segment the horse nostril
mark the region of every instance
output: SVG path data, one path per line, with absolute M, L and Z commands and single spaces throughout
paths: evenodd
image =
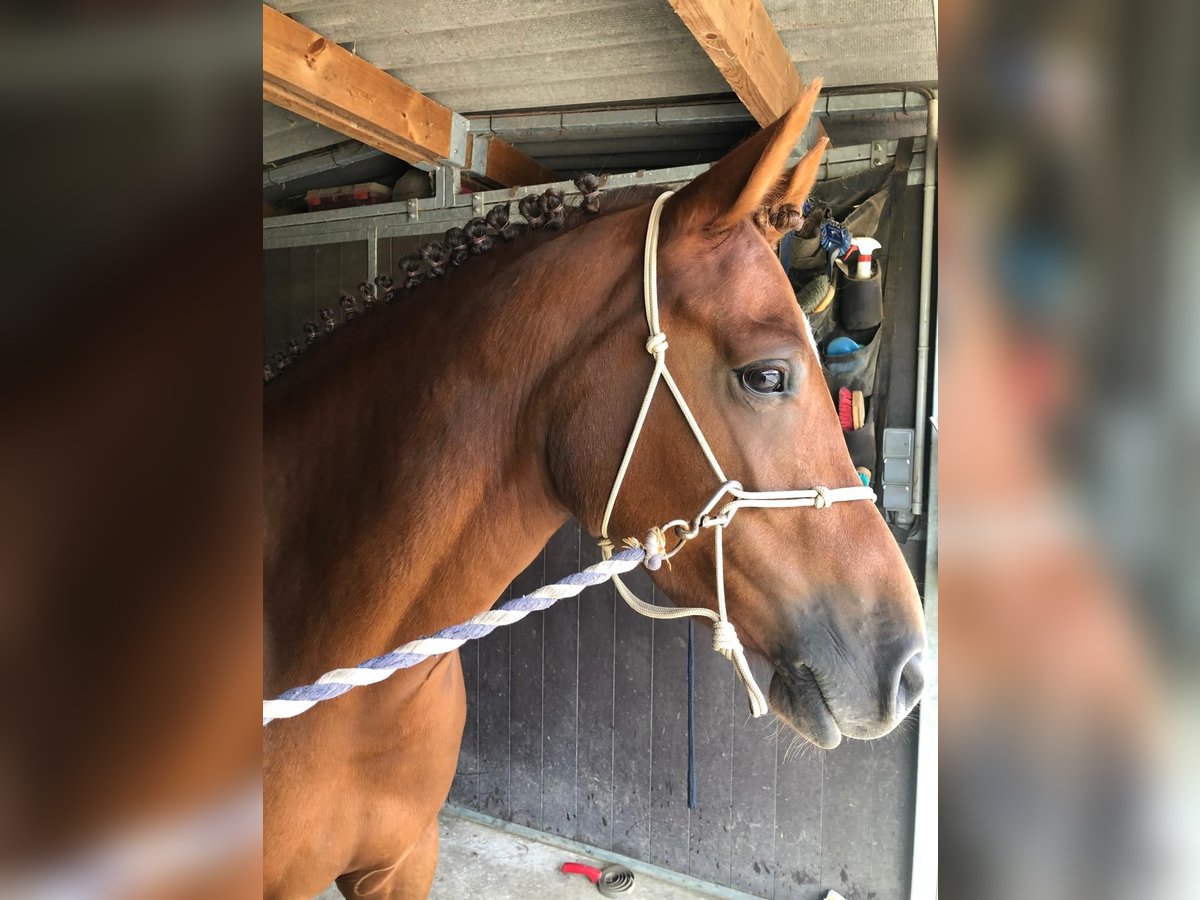
M 898 681 L 895 702 L 895 710 L 898 718 L 907 714 L 919 699 L 924 688 L 925 682 L 921 652 L 916 652 L 907 661 L 902 668 Z

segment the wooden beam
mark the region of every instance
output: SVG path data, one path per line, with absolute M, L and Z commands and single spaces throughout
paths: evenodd
M 466 119 L 296 21 L 263 4 L 263 99 L 408 162 L 425 167 L 449 164 L 469 169 L 471 153 Z M 506 186 L 557 180 L 557 176 L 521 152 L 494 137 L 488 141 L 488 160 L 496 156 L 495 172 L 477 173 Z
M 469 170 L 503 186 L 543 184 L 563 180 L 562 176 L 539 163 L 508 143 L 493 135 L 473 136 Z
M 452 157 L 453 113 L 342 47 L 264 4 L 263 9 L 263 97 L 267 100 L 411 163 L 433 165 Z
M 764 126 L 773 122 L 791 107 L 800 94 L 802 86 L 801 79 L 769 15 L 760 0 L 667 0 L 758 123 Z

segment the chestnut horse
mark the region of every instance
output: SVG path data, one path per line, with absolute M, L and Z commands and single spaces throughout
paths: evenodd
M 640 189 L 607 199 L 599 214 L 571 210 L 560 230 L 525 235 L 341 329 L 267 386 L 264 436 L 266 697 L 483 612 L 572 514 L 595 536 L 651 371 L 642 296 L 643 243 L 656 190 Z M 816 83 L 786 116 L 748 140 L 664 204 L 657 257 L 660 313 L 672 350 L 671 370 L 718 459 L 748 490 L 858 485 L 808 327 L 770 244 L 774 230 L 809 194 L 825 141 L 790 172 L 783 171 L 818 96 Z M 264 893 L 271 898 L 312 897 L 335 879 L 346 896 L 421 897 L 428 893 L 437 862 L 437 816 L 452 783 L 466 713 L 459 655 L 450 652 L 268 727 L 264 739 Z M 770 704 L 778 716 L 819 747 L 886 734 L 912 709 L 922 689 L 923 618 L 917 591 L 898 548 L 874 504 L 856 501 L 816 510 L 763 509 L 743 514 L 726 536 L 724 565 L 728 612 L 745 647 L 773 663 Z M 608 529 L 617 539 L 695 512 L 716 488 L 712 471 L 677 408 L 660 399 L 646 422 Z M 652 576 L 678 605 L 714 607 L 714 541 L 706 533 Z

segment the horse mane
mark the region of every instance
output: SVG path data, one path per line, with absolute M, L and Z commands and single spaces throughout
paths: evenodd
M 515 223 L 510 219 L 511 200 L 491 207 L 484 216 L 471 218 L 464 226 L 448 228 L 441 240 L 435 240 L 401 259 L 397 265 L 403 277 L 398 280 L 385 273 L 377 275 L 373 284 L 365 280 L 358 284 L 362 307 L 354 297 L 342 292 L 337 300 L 345 325 L 357 319 L 365 319 L 380 306 L 397 302 L 405 294 L 444 277 L 473 257 L 488 253 L 500 243 L 512 242 L 522 235 L 544 233 L 551 239 L 592 219 L 636 206 L 652 199 L 665 189 L 660 186 L 631 186 L 606 194 L 601 210 L 601 179 L 592 174 L 584 174 L 573 180 L 581 194 L 578 206 L 567 207 L 562 191 L 552 187 L 539 194 L 529 194 L 519 200 L 516 206 L 525 223 Z M 333 308 L 321 308 L 319 312 L 320 324 L 310 321 L 304 323 L 305 343 L 303 349 L 295 338 L 272 354 L 263 367 L 264 381 L 273 381 L 310 349 L 323 343 L 340 326 Z

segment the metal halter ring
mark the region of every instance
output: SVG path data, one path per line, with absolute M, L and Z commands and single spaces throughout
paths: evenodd
M 715 517 L 709 515 L 726 493 L 742 489 L 741 483 L 735 480 L 728 480 L 710 497 L 693 520 L 674 519 L 661 526 L 661 531 L 673 533 L 677 539 L 676 544 L 662 555 L 668 560 L 675 555 L 687 542 L 696 538 L 704 528 L 727 525 L 733 514 L 722 511 Z
M 677 543 L 663 554 L 665 559 L 670 559 L 683 547 L 685 543 L 692 539 L 698 534 L 698 530 L 694 533 L 684 530 L 692 524 L 682 519 L 675 519 L 663 525 L 661 529 L 665 533 L 672 533 L 675 537 Z

